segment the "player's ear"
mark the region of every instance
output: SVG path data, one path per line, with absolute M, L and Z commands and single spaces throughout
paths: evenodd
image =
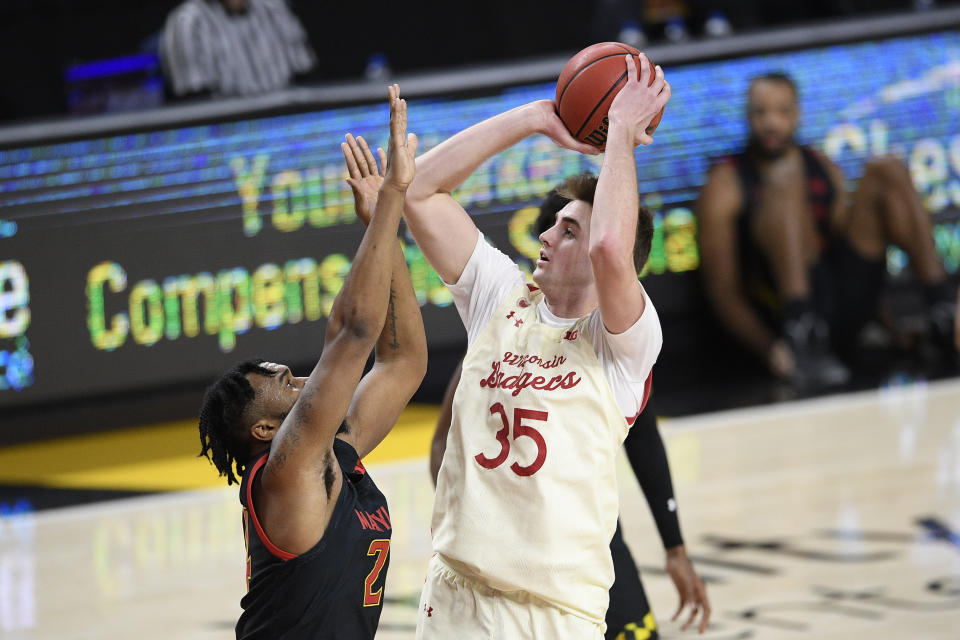
M 251 435 L 253 439 L 263 442 L 271 442 L 278 430 L 279 426 L 275 421 L 266 418 L 262 418 L 255 422 L 251 429 Z

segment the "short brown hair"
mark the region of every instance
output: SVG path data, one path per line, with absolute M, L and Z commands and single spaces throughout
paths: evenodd
M 638 211 L 637 227 L 633 252 L 633 261 L 638 274 L 641 272 L 650 254 L 654 228 L 652 212 L 646 207 L 641 204 Z M 570 200 L 581 200 L 593 206 L 598 177 L 590 173 L 580 173 L 567 178 L 556 187 L 556 193 Z

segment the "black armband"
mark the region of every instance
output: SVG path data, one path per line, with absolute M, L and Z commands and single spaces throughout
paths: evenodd
M 671 476 L 665 448 L 659 431 L 655 414 L 652 407 L 648 405 L 630 429 L 624 445 L 631 466 L 643 492 L 654 519 L 664 547 L 668 549 L 683 544 L 678 515 L 677 505 L 674 497 Z

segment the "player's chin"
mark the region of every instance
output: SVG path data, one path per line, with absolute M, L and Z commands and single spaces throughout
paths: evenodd
M 785 137 L 773 136 L 770 136 L 760 139 L 760 147 L 764 155 L 771 157 L 777 157 L 786 153 L 790 145 L 790 139 Z
M 532 274 L 533 279 L 539 283 L 545 274 L 545 267 L 547 263 L 544 261 L 538 260 Z

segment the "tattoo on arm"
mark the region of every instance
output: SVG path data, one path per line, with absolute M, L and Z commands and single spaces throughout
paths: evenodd
M 392 281 L 389 298 L 387 323 L 388 322 L 392 338 L 389 345 L 392 349 L 396 350 L 400 348 L 397 336 L 397 318 L 395 300 L 395 294 Z
M 284 433 L 283 438 L 271 454 L 271 463 L 268 471 L 272 474 L 279 472 L 285 466 L 286 458 L 286 449 L 290 447 L 295 448 L 299 446 L 300 432 L 306 421 L 306 417 L 312 409 L 312 398 L 315 392 L 305 388 L 299 400 L 299 405 L 291 422 Z

